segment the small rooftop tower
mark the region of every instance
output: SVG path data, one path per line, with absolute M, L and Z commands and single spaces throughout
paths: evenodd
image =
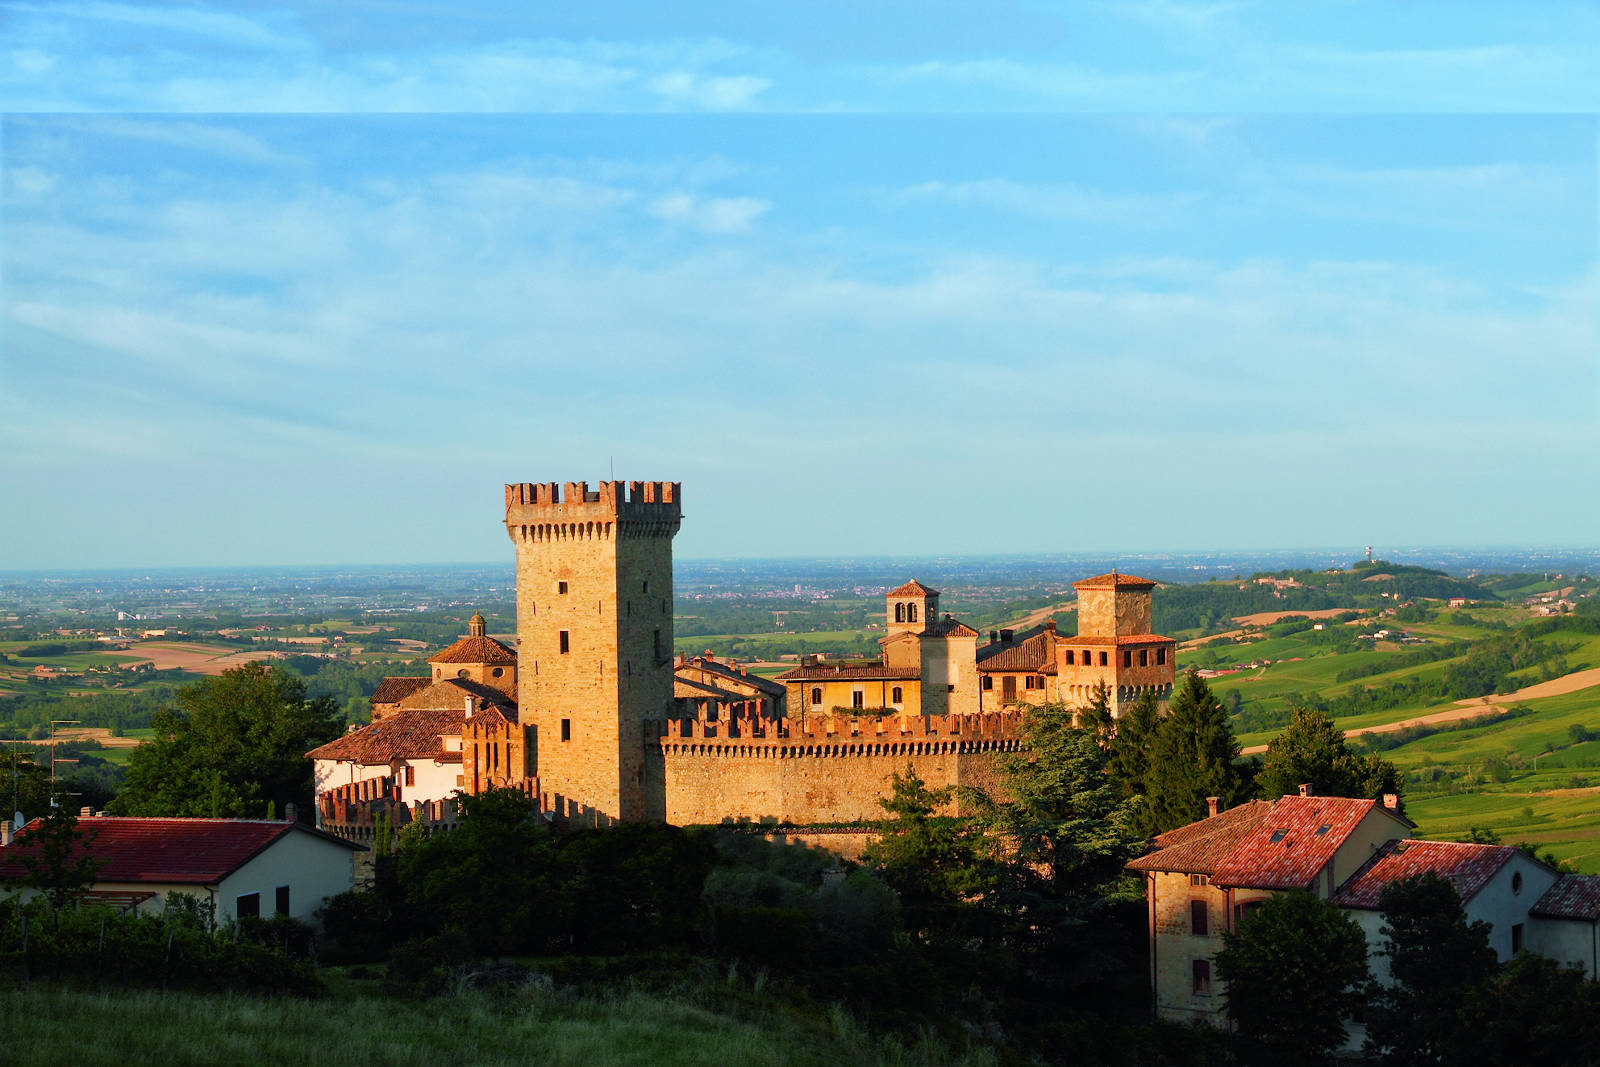
M 930 622 L 937 620 L 939 591 L 925 586 L 913 579 L 886 594 L 886 632 L 890 637 L 900 633 L 922 633 Z

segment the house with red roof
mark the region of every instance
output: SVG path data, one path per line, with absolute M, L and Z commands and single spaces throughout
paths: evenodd
M 246 916 L 285 915 L 309 922 L 325 899 L 353 888 L 356 854 L 366 849 L 296 821 L 86 816 L 78 821 L 82 835 L 71 860 L 87 856 L 100 865 L 88 899 L 127 910 L 162 911 L 168 893 L 176 893 L 210 903 L 219 922 Z M 0 893 L 28 871 L 22 860 L 39 848 L 32 836 L 41 821 L 36 819 L 0 848 Z M 24 897 L 37 891 L 22 889 Z
M 1221 1026 L 1225 1020 L 1225 987 L 1213 970 L 1224 932 L 1235 931 L 1252 909 L 1278 891 L 1304 889 L 1345 909 L 1365 933 L 1373 975 L 1382 982 L 1388 978 L 1378 904 L 1384 886 L 1429 871 L 1450 882 L 1461 896 L 1469 921 L 1483 920 L 1491 925 L 1491 945 L 1503 961 L 1519 951 L 1539 952 L 1595 975 L 1600 972 L 1600 877 L 1562 874 L 1511 846 L 1411 840 L 1412 823 L 1401 814 L 1393 794 L 1378 800 L 1318 797 L 1304 785 L 1299 796 L 1248 802 L 1230 810 L 1213 810 L 1206 818 L 1155 837 L 1150 851 L 1126 865 L 1145 880 L 1152 1007 L 1159 1018 L 1180 1022 L 1201 1021 Z

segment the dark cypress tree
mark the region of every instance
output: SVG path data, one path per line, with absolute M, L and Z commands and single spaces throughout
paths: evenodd
M 1149 754 L 1159 722 L 1159 704 L 1153 691 L 1147 690 L 1115 721 L 1115 731 L 1109 746 L 1108 774 L 1118 795 L 1124 797 L 1142 796 L 1149 767 Z
M 1140 815 L 1140 831 L 1154 835 L 1205 817 L 1207 796 L 1218 796 L 1226 808 L 1246 799 L 1249 787 L 1246 774 L 1236 763 L 1241 750 L 1228 724 L 1225 709 L 1205 683 L 1192 669 L 1178 686 L 1171 701 L 1169 714 L 1158 726 L 1150 750 L 1145 783 L 1145 804 Z

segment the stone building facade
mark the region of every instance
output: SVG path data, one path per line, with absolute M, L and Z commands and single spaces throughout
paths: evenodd
M 508 786 L 537 797 L 551 817 L 587 825 L 649 820 L 679 823 L 847 823 L 880 819 L 893 774 L 910 766 L 930 785 L 992 786 L 1004 754 L 1018 751 L 1024 705 L 1085 693 L 1091 677 L 1129 699 L 1142 686 L 1172 687 L 1171 640 L 1149 632 L 1151 582 L 1111 574 L 1079 584 L 1093 631 L 1063 640 L 1049 627 L 1040 642 L 1025 634 L 1020 645 L 1042 653 L 1025 671 L 1040 680 L 1022 699 L 984 699 L 1017 657 L 994 642 L 980 650 L 978 631 L 939 611 L 939 592 L 913 579 L 886 595 L 882 655 L 872 662 L 805 663 L 773 682 L 707 656 L 673 658 L 672 541 L 682 522 L 682 488 L 677 482 L 507 484 L 503 521 L 517 558 L 516 648 L 487 635 L 482 617 L 474 614 L 466 636 L 428 660 L 428 677 L 385 679 L 373 696 L 373 723 L 311 753 L 319 787 L 345 820 L 361 820 L 361 803 L 414 804 L 427 813 L 453 793 Z M 1078 662 L 1091 648 L 1102 651 L 1102 662 Z

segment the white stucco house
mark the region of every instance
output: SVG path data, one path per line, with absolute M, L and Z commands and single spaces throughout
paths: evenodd
M 146 818 L 91 816 L 78 820 L 84 838 L 75 855 L 86 855 L 100 864 L 97 880 L 90 888 L 90 900 L 124 909 L 160 912 L 170 891 L 210 902 L 219 923 L 245 916 L 285 915 L 308 922 L 327 898 L 353 888 L 354 857 L 366 848 L 293 821 L 184 818 Z M 20 859 L 35 847 L 29 839 L 36 820 L 0 849 L 0 894 L 7 890 L 5 882 L 27 873 Z
M 1126 865 L 1144 879 L 1149 921 L 1149 961 L 1154 1012 L 1165 1020 L 1225 1025 L 1226 989 L 1213 969 L 1224 931 L 1233 931 L 1252 907 L 1279 891 L 1302 888 L 1345 909 L 1365 933 L 1374 978 L 1388 980 L 1378 901 L 1384 886 L 1429 871 L 1450 882 L 1461 896 L 1468 921 L 1484 920 L 1491 925 L 1490 944 L 1503 962 L 1519 951 L 1536 952 L 1584 970 L 1592 979 L 1600 973 L 1600 876 L 1564 874 L 1510 846 L 1409 839 L 1413 825 L 1400 814 L 1392 796 L 1379 801 L 1315 796 L 1304 786 L 1302 794 L 1273 801 L 1251 801 L 1155 837 L 1151 851 Z

